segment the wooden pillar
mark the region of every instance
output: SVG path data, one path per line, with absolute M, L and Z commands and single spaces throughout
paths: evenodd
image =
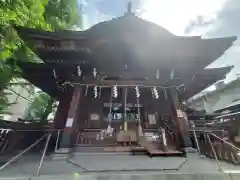
M 170 97 L 173 111 L 174 119 L 179 128 L 181 139 L 182 143 L 184 147 L 192 147 L 192 145 L 190 139 L 188 135 L 189 126 L 188 125 L 188 120 L 186 114 L 183 109 L 180 101 L 178 92 L 176 88 L 174 86 L 173 88 L 169 88 L 168 92 Z
M 71 97 L 72 93 L 69 94 L 67 93 L 63 95 L 59 101 L 59 102 L 56 113 L 54 119 L 54 126 L 53 124 L 54 129 L 56 129 L 60 130 L 64 129 L 66 121 L 67 113 L 70 105 Z
M 71 148 L 73 144 L 73 136 L 75 132 L 77 125 L 77 113 L 80 102 L 81 92 L 82 92 L 80 87 L 75 87 L 72 93 L 72 95 L 70 99 L 67 111 L 65 118 L 65 123 L 64 130 L 61 136 L 60 143 L 60 148 Z

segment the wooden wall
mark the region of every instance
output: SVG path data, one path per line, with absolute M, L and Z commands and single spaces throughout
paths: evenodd
M 80 106 L 78 113 L 78 127 L 80 131 L 87 128 L 94 129 L 106 129 L 108 125 L 108 119 L 106 113 L 103 112 L 104 107 L 104 103 L 110 103 L 111 90 L 106 88 L 101 90 L 101 96 L 95 99 L 93 96 L 93 89 L 88 87 L 88 92 L 86 96 L 85 91 L 81 99 Z M 141 109 L 141 122 L 144 128 L 158 128 L 160 123 L 160 119 L 168 120 L 171 115 L 171 108 L 169 100 L 170 99 L 165 96 L 165 92 L 163 90 L 159 90 L 160 99 L 153 99 L 150 89 L 140 89 L 140 98 L 139 103 L 144 106 Z M 128 88 L 127 99 L 127 103 L 137 104 L 137 101 L 134 88 Z M 119 90 L 118 94 L 119 94 L 117 98 L 112 98 L 112 103 L 123 103 L 123 90 Z M 148 125 L 148 114 L 156 114 L 156 124 L 152 125 Z M 124 123 L 120 121 L 112 121 L 112 127 L 119 129 L 119 126 Z M 98 114 L 100 118 L 99 120 L 90 120 L 90 114 Z M 129 127 L 132 124 L 133 127 L 137 125 L 137 122 L 129 122 Z

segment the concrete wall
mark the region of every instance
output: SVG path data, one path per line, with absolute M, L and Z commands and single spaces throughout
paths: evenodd
M 225 107 L 233 105 L 238 100 L 240 100 L 240 79 L 238 79 L 226 85 L 225 86 L 208 93 L 204 96 L 197 98 L 189 102 L 188 103 L 190 107 L 195 109 L 198 110 L 204 110 L 209 113 L 225 108 Z
M 14 103 L 9 108 L 8 112 L 12 113 L 10 114 L 12 115 L 5 115 L 7 114 L 1 115 L 2 116 L 4 120 L 15 121 L 19 120 L 18 119 L 18 118 L 22 118 L 23 115 L 30 102 L 30 101 L 26 100 L 29 99 L 29 100 L 31 99 L 31 95 L 26 88 L 24 88 L 20 86 L 15 86 L 17 87 L 12 88 L 14 92 L 7 90 L 5 91 L 11 93 L 10 95 L 7 95 L 7 97 L 9 101 L 9 103 Z

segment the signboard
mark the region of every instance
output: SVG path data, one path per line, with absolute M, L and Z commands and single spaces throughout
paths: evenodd
M 73 118 L 68 118 L 66 123 L 66 127 L 72 127 L 73 123 Z
M 156 118 L 155 114 L 148 114 L 148 119 L 150 126 L 152 124 L 156 124 Z
M 177 117 L 179 118 L 183 118 L 184 117 L 183 112 L 179 109 L 177 109 Z
M 97 114 L 93 114 L 95 113 L 91 114 L 90 115 L 90 120 L 99 120 L 100 118 L 101 117 Z

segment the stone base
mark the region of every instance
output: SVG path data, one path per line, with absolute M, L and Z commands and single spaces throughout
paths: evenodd
M 71 153 L 71 150 L 73 149 L 69 148 L 60 148 L 56 150 L 55 153 L 62 154 L 67 154 Z
M 39 180 L 43 180 L 43 179 L 47 180 L 49 179 L 62 180 L 66 179 L 71 180 L 94 180 L 105 179 L 112 180 L 116 179 L 121 180 L 130 180 L 134 179 L 143 180 L 149 179 L 147 180 L 157 180 L 155 179 L 167 180 L 171 179 L 172 180 L 180 180 L 178 179 L 185 180 L 239 180 L 240 176 L 240 174 L 231 174 L 219 173 L 193 174 L 172 173 L 158 174 L 147 174 L 149 173 L 141 174 L 136 173 L 134 174 L 115 174 L 95 175 L 78 173 L 74 173 L 73 175 L 58 177 L 60 176 L 54 177 L 49 176 L 39 177 L 33 177 L 30 179 Z
M 184 152 L 185 150 L 186 154 L 191 153 L 197 153 L 197 150 L 191 147 L 186 147 L 185 149 L 184 147 Z
M 52 156 L 52 160 L 65 160 L 69 158 L 69 156 L 70 158 L 72 153 L 71 152 L 71 148 L 61 148 L 57 150 L 56 150 Z

